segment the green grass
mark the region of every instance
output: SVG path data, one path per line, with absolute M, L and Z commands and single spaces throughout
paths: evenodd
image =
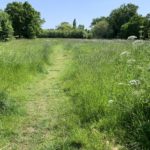
M 141 150 L 148 150 L 150 141 L 150 75 L 150 43 L 147 41 L 143 43 L 142 41 L 138 42 L 112 40 L 92 40 L 46 39 L 38 39 L 34 40 L 18 40 L 5 43 L 0 43 L 0 148 L 14 144 L 11 148 L 18 149 L 23 146 L 27 149 L 78 150 L 109 150 L 118 147 L 118 149 Z
M 53 40 L 52 42 L 44 40 L 40 40 L 36 39 L 38 40 L 23 40 L 13 41 L 5 43 L 1 42 L 0 45 L 0 142 L 0 147 L 5 144 L 9 143 L 10 139 L 14 138 L 18 133 L 18 129 L 20 128 L 20 124 L 24 121 L 24 116 L 26 115 L 26 111 L 24 107 L 25 101 L 26 100 L 28 96 L 24 89 L 28 85 L 34 80 L 38 80 L 39 77 L 46 73 L 47 73 L 46 66 L 51 64 L 50 63 L 50 56 L 52 52 Z
M 21 40 L 19 41 L 14 41 L 6 43 L 0 43 L 0 70 L 1 74 L 0 79 L 0 89 L 3 89 L 12 88 L 16 85 L 21 84 L 24 82 L 28 81 L 38 72 L 44 72 L 44 65 L 49 63 L 49 53 L 51 53 L 50 49 L 49 51 L 50 46 L 52 46 L 51 43 L 45 41 L 35 40 L 31 41 L 25 40 Z
M 150 60 L 149 62 L 150 55 L 150 43 L 141 41 L 132 43 L 127 41 L 102 41 L 96 40 L 94 41 L 82 41 L 71 45 L 69 44 L 70 49 L 74 55 L 72 64 L 67 74 L 65 86 L 65 90 L 68 95 L 72 97 L 74 108 L 74 112 L 79 116 L 81 123 L 81 127 L 89 131 L 91 127 L 92 128 L 103 134 L 107 135 L 106 139 L 113 142 L 114 140 L 128 149 L 133 150 L 137 149 L 138 150 L 142 149 L 146 150 L 150 148 L 150 101 Z

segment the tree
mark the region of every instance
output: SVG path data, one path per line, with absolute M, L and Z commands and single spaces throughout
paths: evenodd
M 111 30 L 110 32 L 109 24 L 107 20 L 102 20 L 98 22 L 93 26 L 92 30 L 93 36 L 93 37 L 98 38 L 109 38 L 110 34 Z
M 105 16 L 99 18 L 95 18 L 92 20 L 91 27 L 95 26 L 97 23 L 103 20 L 107 20 L 107 17 L 103 17 Z
M 73 21 L 73 28 L 76 29 L 77 25 L 76 20 L 75 18 Z
M 6 8 L 5 11 L 6 12 L 9 14 L 12 21 L 12 25 L 14 29 L 15 36 L 23 37 L 27 38 L 31 38 L 35 37 L 40 33 L 41 29 L 41 25 L 44 21 L 41 19 L 40 15 L 41 14 L 37 11 L 27 2 L 21 3 L 23 2 L 12 2 L 14 3 L 9 3 Z
M 109 22 L 114 33 L 113 33 L 114 35 L 112 36 L 116 37 L 120 37 L 120 34 L 121 26 L 129 22 L 129 21 L 133 16 L 137 15 L 137 12 L 138 6 L 135 5 L 130 3 L 130 4 L 125 5 L 121 5 L 119 8 L 112 11 L 109 17 Z
M 67 22 L 63 22 L 55 28 L 58 30 L 67 31 L 68 31 L 72 30 L 72 26 Z
M 145 20 L 143 19 L 145 18 L 139 15 L 136 15 L 132 17 L 129 21 L 129 22 L 126 23 L 121 26 L 121 31 L 120 36 L 123 38 L 127 38 L 129 36 L 134 35 L 138 37 L 140 37 L 139 33 L 141 29 L 141 26 L 143 26 Z
M 6 13 L 0 10 L 0 40 L 10 40 L 8 39 L 12 38 L 13 34 L 13 30 L 11 22 L 9 19 L 9 15 Z
M 84 30 L 85 28 L 85 26 L 80 24 L 78 26 L 79 31 L 80 30 Z

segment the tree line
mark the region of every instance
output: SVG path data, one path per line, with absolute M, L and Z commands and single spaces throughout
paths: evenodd
M 41 19 L 40 12 L 36 11 L 32 6 L 32 5 L 27 2 L 21 3 L 23 2 L 13 2 L 8 4 L 4 10 L 0 10 L 0 40 L 8 40 L 14 37 L 17 38 L 37 38 L 35 37 L 44 38 L 104 38 L 109 39 L 118 38 L 125 39 L 129 36 L 133 35 L 137 37 L 142 39 L 146 38 L 150 38 L 150 13 L 145 16 L 138 14 L 138 6 L 130 3 L 121 5 L 119 8 L 112 10 L 109 16 L 105 16 L 93 19 L 89 30 L 85 29 L 84 25 L 77 25 L 76 19 L 74 19 L 72 24 L 67 22 L 63 22 L 54 29 L 42 29 L 41 26 L 44 22 L 44 19 Z
M 130 4 L 122 5 L 118 8 L 113 10 L 108 17 L 102 17 L 94 19 L 93 20 L 91 24 L 93 36 L 97 38 L 121 38 L 126 39 L 127 37 L 133 35 L 138 37 L 136 38 L 142 38 L 140 39 L 146 38 L 150 38 L 150 14 L 148 14 L 145 16 L 138 14 L 138 6 L 137 6 L 133 4 L 129 3 Z

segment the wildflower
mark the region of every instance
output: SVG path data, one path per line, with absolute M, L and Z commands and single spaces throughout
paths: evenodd
M 131 35 L 133 36 L 129 36 L 128 39 L 129 40 L 136 40 L 137 38 L 137 36 Z
M 133 80 L 129 81 L 129 83 L 130 85 L 137 86 L 141 84 L 140 80 Z

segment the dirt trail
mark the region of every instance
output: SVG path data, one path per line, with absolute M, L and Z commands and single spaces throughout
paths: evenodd
M 27 150 L 38 150 L 38 149 L 42 150 L 49 149 L 53 149 L 53 145 L 57 139 L 61 134 L 61 138 L 65 140 L 65 136 L 63 136 L 63 126 L 59 126 L 60 120 L 63 120 L 65 117 L 65 113 L 67 110 L 67 102 L 68 100 L 63 91 L 61 87 L 61 82 L 60 78 L 62 75 L 64 71 L 69 58 L 60 47 L 55 47 L 55 50 L 53 56 L 53 64 L 48 68 L 48 72 L 46 76 L 41 80 L 39 81 L 30 88 L 29 89 L 29 99 L 26 105 L 27 113 L 27 118 L 25 124 L 21 128 L 19 138 L 15 139 L 12 143 L 8 149 Z

